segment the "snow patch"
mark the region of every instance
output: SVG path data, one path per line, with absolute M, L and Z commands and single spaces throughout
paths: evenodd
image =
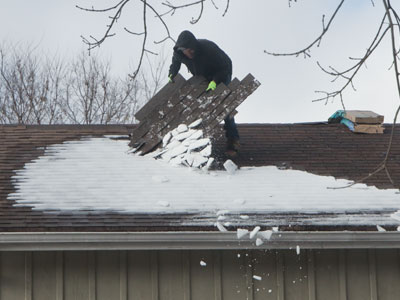
M 242 229 L 238 228 L 237 231 L 237 238 L 240 239 L 247 235 L 249 231 L 246 229 Z
M 162 183 L 168 182 L 169 180 L 166 176 L 160 175 L 154 175 L 153 177 L 152 175 L 152 180 L 153 182 Z
M 261 238 L 257 238 L 256 241 L 256 246 L 261 246 L 264 242 Z
M 219 231 L 221 232 L 225 232 L 229 231 L 224 227 L 225 226 L 220 223 L 220 222 L 216 222 L 216 224 L 215 224 Z
M 236 164 L 231 160 L 228 159 L 223 165 L 225 169 L 228 173 L 232 175 L 236 172 L 238 168 Z
M 250 239 L 254 239 L 252 238 L 256 237 L 257 234 L 260 230 L 260 226 L 256 226 L 251 232 L 250 235 Z
M 297 170 L 280 170 L 274 166 L 242 168 L 236 172 L 235 176 L 230 176 L 224 171 L 215 171 L 208 173 L 193 168 L 181 167 L 173 167 L 163 159 L 154 159 L 150 156 L 140 156 L 129 154 L 128 140 L 116 140 L 104 138 L 86 138 L 48 146 L 43 155 L 25 165 L 12 176 L 11 181 L 15 190 L 7 196 L 15 206 L 27 206 L 36 210 L 97 211 L 110 211 L 126 213 L 168 213 L 213 212 L 222 211 L 237 214 L 243 220 L 250 219 L 245 213 L 295 212 L 300 213 L 359 211 L 360 207 L 367 211 L 397 211 L 390 220 L 400 217 L 400 196 L 397 189 L 380 190 L 375 187 L 358 184 L 346 189 L 327 189 L 327 187 L 340 187 L 346 185 L 349 181 L 326 176 L 320 176 Z M 236 206 L 235 199 L 246 199 L 245 203 Z M 333 224 L 342 223 L 344 219 L 338 218 L 329 222 Z M 258 232 L 257 237 L 267 241 L 262 232 Z M 170 206 L 158 205 L 158 201 L 166 201 Z M 350 219 L 344 220 L 350 224 L 357 222 Z M 273 232 L 278 232 L 280 228 L 273 228 Z M 184 160 L 180 155 L 177 160 Z
M 193 168 L 197 168 L 206 171 L 210 168 L 215 159 L 211 157 L 212 151 L 211 139 L 207 138 L 203 138 L 203 131 L 199 130 L 193 129 L 201 123 L 201 120 L 197 120 L 198 125 L 192 124 L 188 126 L 184 124 L 181 124 L 176 128 L 167 133 L 163 138 L 162 149 L 158 149 L 154 151 L 153 158 L 160 159 L 160 158 L 170 163 L 175 166 L 181 165 Z
M 195 128 L 199 126 L 202 122 L 202 119 L 201 118 L 197 120 L 192 123 L 187 127 L 191 128 Z
M 235 199 L 233 202 L 236 204 L 243 205 L 247 202 L 243 199 Z
M 271 236 L 272 236 L 273 232 L 272 230 L 265 230 L 267 231 L 260 232 L 259 231 L 258 236 L 262 238 L 264 240 L 270 240 Z
M 386 232 L 386 229 L 385 229 L 379 225 L 376 225 L 378 231 L 381 232 Z
M 157 205 L 164 207 L 169 207 L 170 205 L 171 204 L 167 201 L 165 201 L 161 200 L 157 202 Z

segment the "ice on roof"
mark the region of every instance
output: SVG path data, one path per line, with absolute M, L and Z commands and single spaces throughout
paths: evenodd
M 347 185 L 349 181 L 325 176 L 320 176 L 297 170 L 281 170 L 273 166 L 241 168 L 232 175 L 225 171 L 211 172 L 179 166 L 175 167 L 162 160 L 156 160 L 150 156 L 144 157 L 129 153 L 128 141 L 105 138 L 88 138 L 77 141 L 71 141 L 48 147 L 44 155 L 27 164 L 12 177 L 16 192 L 10 194 L 8 199 L 14 200 L 16 206 L 29 206 L 39 210 L 102 210 L 132 213 L 142 213 L 207 212 L 228 210 L 232 212 L 265 212 L 282 211 L 315 212 L 331 212 L 353 210 L 380 210 L 386 208 L 396 210 L 400 209 L 400 196 L 395 189 L 381 190 L 361 184 L 343 189 L 328 189 L 328 187 L 341 187 Z

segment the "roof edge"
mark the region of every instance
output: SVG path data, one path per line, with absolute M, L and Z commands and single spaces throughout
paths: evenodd
M 43 232 L 27 233 L 0 233 L 0 251 L 52 251 L 75 250 L 190 250 L 211 249 L 215 250 L 230 249 L 294 249 L 298 246 L 303 249 L 342 249 L 365 248 L 400 248 L 400 232 L 274 232 L 269 240 L 265 240 L 262 245 L 256 246 L 255 239 L 250 239 L 248 235 L 241 239 L 237 238 L 236 232 L 78 232 L 69 232 L 55 233 Z

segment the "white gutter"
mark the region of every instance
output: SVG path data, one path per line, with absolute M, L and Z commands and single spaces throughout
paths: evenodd
M 255 239 L 250 240 L 249 235 L 239 240 L 234 232 L 105 232 L 91 232 L 79 233 L 73 232 L 57 233 L 40 232 L 36 233 L 0 233 L 0 251 L 22 251 L 77 250 L 171 250 L 184 249 L 188 250 L 203 249 L 287 249 L 299 247 L 305 249 L 340 249 L 363 248 L 400 248 L 400 232 L 277 232 L 273 234 L 270 240 L 265 240 L 262 245 L 256 246 Z

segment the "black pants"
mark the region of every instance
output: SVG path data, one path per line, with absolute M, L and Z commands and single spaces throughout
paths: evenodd
M 239 140 L 239 135 L 235 121 L 233 116 L 227 116 L 224 120 L 225 125 L 224 123 L 225 134 L 228 140 Z M 231 74 L 222 82 L 226 85 L 228 85 L 231 81 Z

